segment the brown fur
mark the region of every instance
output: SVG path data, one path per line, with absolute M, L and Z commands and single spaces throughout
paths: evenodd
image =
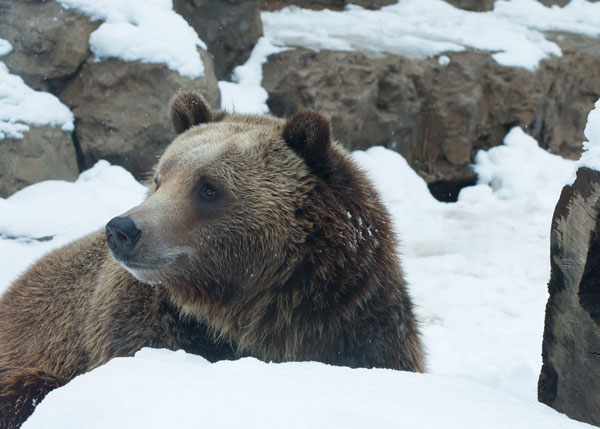
M 172 119 L 180 134 L 159 160 L 147 200 L 125 214 L 143 233 L 132 254 L 112 256 L 100 231 L 46 255 L 16 281 L 0 300 L 0 415 L 17 428 L 26 412 L 13 417 L 15 374 L 44 374 L 32 383 L 31 397 L 41 398 L 56 379 L 57 386 L 118 356 L 130 356 L 144 346 L 185 350 L 202 355 L 211 361 L 247 356 L 275 362 L 312 360 L 353 367 L 379 367 L 413 371 L 424 370 L 424 356 L 411 303 L 396 252 L 397 245 L 389 216 L 372 185 L 338 144 L 331 141 L 329 121 L 316 112 L 301 112 L 287 121 L 267 116 L 213 114 L 196 95 L 180 94 L 172 103 Z

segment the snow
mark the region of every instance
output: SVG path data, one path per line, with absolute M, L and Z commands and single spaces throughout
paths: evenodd
M 249 358 L 234 362 L 226 361 L 210 364 L 200 357 L 164 350 L 143 349 L 133 358 L 118 358 L 84 376 L 75 379 L 65 387 L 51 392 L 22 429 L 137 428 L 282 428 L 449 428 L 504 428 L 511 429 L 592 427 L 572 421 L 535 401 L 525 401 L 504 392 L 494 390 L 484 385 L 447 376 L 418 374 L 379 369 L 352 369 L 313 363 L 268 364 Z
M 438 64 L 441 66 L 447 66 L 449 63 L 450 65 L 451 60 L 447 55 L 442 55 L 438 57 Z
M 58 181 L 45 181 L 26 187 L 6 199 L 0 198 L 0 254 L 11 256 L 0 258 L 0 294 L 13 279 L 44 253 L 102 227 L 113 217 L 140 203 L 145 198 L 146 188 L 135 180 L 132 175 L 121 167 L 111 165 L 106 161 L 99 161 L 94 167 L 80 174 L 76 182 Z
M 266 103 L 268 96 L 266 91 L 262 86 L 262 66 L 267 60 L 268 56 L 274 54 L 288 50 L 288 48 L 275 47 L 267 38 L 261 37 L 257 42 L 249 58 L 244 65 L 238 66 L 234 69 L 232 76 L 232 82 L 226 81 L 219 81 L 218 84 L 221 95 L 221 108 L 230 112 L 241 113 L 246 113 L 265 114 L 270 112 Z
M 595 104 L 595 109 L 589 114 L 584 133 L 587 141 L 583 143 L 584 151 L 578 163 L 578 166 L 585 167 L 600 171 L 600 98 Z
M 164 63 L 171 69 L 186 77 L 193 78 L 204 76 L 204 65 L 196 48 L 207 49 L 206 45 L 183 17 L 175 13 L 172 8 L 172 0 L 146 0 L 142 8 L 139 0 L 59 0 L 63 7 L 75 10 L 86 15 L 91 19 L 105 21 L 90 36 L 90 49 L 98 59 L 117 58 L 127 61 L 139 61 L 147 63 Z
M 364 152 L 355 152 L 353 156 L 373 178 L 393 216 L 396 228 L 402 240 L 403 263 L 418 312 L 424 323 L 423 330 L 428 351 L 428 371 L 435 374 L 451 374 L 475 380 L 535 400 L 538 377 L 541 365 L 541 348 L 549 266 L 549 238 L 551 218 L 562 187 L 571 177 L 575 162 L 563 159 L 540 148 L 535 140 L 518 128 L 513 128 L 506 137 L 503 145 L 478 153 L 474 167 L 479 177 L 479 184 L 462 189 L 457 203 L 442 203 L 432 198 L 425 183 L 408 165 L 400 155 L 382 148 L 372 148 Z
M 2 39 L 0 39 L 0 56 L 6 55 L 10 53 L 12 51 L 12 47 L 10 43 L 6 40 Z
M 554 7 L 548 8 L 533 0 L 497 1 L 492 12 L 476 13 L 456 8 L 441 0 L 401 0 L 397 3 L 377 10 L 367 10 L 357 6 L 349 6 L 343 11 L 322 10 L 318 11 L 289 7 L 278 11 L 261 13 L 265 37 L 277 46 L 300 47 L 316 50 L 359 51 L 372 56 L 380 56 L 387 53 L 419 58 L 433 57 L 443 52 L 459 52 L 469 48 L 493 52 L 492 56 L 499 65 L 521 67 L 534 71 L 540 61 L 551 56 L 561 56 L 562 52 L 558 45 L 547 39 L 541 31 L 562 31 L 593 36 L 600 35 L 600 3 L 592 4 L 582 0 L 575 0 L 563 8 Z
M 74 130 L 73 121 L 73 116 L 69 109 L 54 96 L 48 93 L 35 91 L 24 83 L 23 79 L 18 76 L 11 74 L 5 64 L 0 61 L 0 142 L 5 138 L 11 138 L 22 139 L 25 132 L 29 131 L 29 125 L 38 126 L 48 125 L 70 131 Z M 0 56 L 11 53 L 12 47 L 8 41 L 0 38 Z

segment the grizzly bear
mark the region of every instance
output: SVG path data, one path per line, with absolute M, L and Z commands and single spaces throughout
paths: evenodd
M 372 184 L 340 145 L 331 139 L 330 122 L 319 113 L 304 110 L 287 119 L 212 111 L 200 95 L 182 92 L 171 101 L 171 117 L 177 136 L 160 158 L 148 183 L 149 193 L 144 203 L 111 220 L 104 229 L 54 251 L 38 261 L 5 292 L 0 301 L 0 417 L 3 428 L 20 426 L 47 392 L 117 356 L 130 356 L 143 347 L 182 349 L 213 361 L 250 356 L 266 361 L 315 361 L 352 367 L 374 367 L 423 372 L 424 356 L 419 331 L 397 254 L 398 245 L 389 216 Z

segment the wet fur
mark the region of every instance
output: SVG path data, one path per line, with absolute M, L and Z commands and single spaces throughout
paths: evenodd
M 174 247 L 151 233 L 154 223 L 164 226 L 164 205 L 172 204 L 170 218 L 179 221 L 168 238 L 194 253 L 148 275 L 155 287 L 141 283 L 110 255 L 101 231 L 47 254 L 16 281 L 0 299 L 0 427 L 19 427 L 48 391 L 118 356 L 130 356 L 143 347 L 182 349 L 213 361 L 248 356 L 275 362 L 312 360 L 353 367 L 379 367 L 413 371 L 424 371 L 424 357 L 418 329 L 396 251 L 397 245 L 390 218 L 371 183 L 338 144 L 331 141 L 329 121 L 316 112 L 301 112 L 286 121 L 266 116 L 230 115 L 210 111 L 201 97 L 188 93 L 174 98 L 171 114 L 175 129 L 182 134 L 167 150 L 155 170 L 163 175 L 161 190 L 153 184 L 147 201 L 127 213 L 149 231 L 139 250 L 148 249 L 139 258 L 160 256 Z M 219 180 L 231 193 L 218 208 L 190 210 L 186 193 L 174 198 L 180 189 L 192 189 L 194 183 L 187 171 L 199 141 L 230 143 L 202 147 L 204 156 L 215 156 L 206 166 L 206 172 L 216 163 Z M 193 219 L 194 213 L 202 213 L 203 219 Z

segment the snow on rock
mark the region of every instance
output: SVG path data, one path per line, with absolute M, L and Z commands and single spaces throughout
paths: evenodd
M 584 151 L 578 163 L 578 167 L 585 167 L 600 171 L 600 98 L 596 103 L 594 108 L 589 114 L 584 134 L 588 141 L 583 143 Z
M 184 18 L 173 11 L 171 0 L 147 0 L 142 6 L 139 0 L 58 0 L 64 7 L 73 9 L 86 15 L 91 19 L 104 21 L 97 30 L 90 35 L 90 49 L 98 59 L 115 57 L 127 61 L 139 61 L 149 63 L 164 63 L 171 69 L 186 77 L 193 78 L 204 76 L 204 66 L 196 47 L 207 49 L 206 45 Z
M 75 182 L 59 181 L 45 181 L 27 187 L 5 199 L 0 198 L 0 254 L 12 256 L 0 259 L 0 293 L 7 288 L 10 282 L 32 262 L 46 252 L 104 226 L 113 217 L 140 203 L 145 197 L 147 191 L 146 187 L 136 181 L 130 173 L 118 166 L 112 166 L 106 161 L 99 161 L 94 167 L 82 173 Z
M 117 358 L 89 373 L 78 377 L 62 388 L 51 392 L 22 429 L 121 428 L 187 428 L 208 427 L 231 428 L 390 428 L 407 427 L 430 428 L 547 428 L 582 428 L 591 426 L 573 421 L 534 400 L 523 400 L 505 392 L 496 391 L 484 385 L 455 377 L 409 373 L 379 369 L 352 369 L 311 362 L 301 363 L 267 364 L 251 358 L 210 364 L 201 357 L 165 350 L 143 349 L 132 358 Z
M 48 125 L 70 131 L 74 129 L 72 112 L 54 96 L 48 93 L 36 91 L 26 85 L 22 79 L 18 76 L 11 74 L 5 64 L 0 61 L 0 142 L 5 138 L 13 138 L 22 139 L 24 133 L 30 129 L 28 125 L 39 126 Z M 0 38 L 0 56 L 8 54 L 12 49 L 10 42 Z
M 264 33 L 275 45 L 282 46 L 302 47 L 315 50 L 361 51 L 369 55 L 380 55 L 387 53 L 422 58 L 431 57 L 444 52 L 457 52 L 470 48 L 495 52 L 492 56 L 500 65 L 523 67 L 529 70 L 535 70 L 539 62 L 551 55 L 562 56 L 559 46 L 545 38 L 541 31 L 564 31 L 594 36 L 600 35 L 600 4 L 590 4 L 582 0 L 576 0 L 564 8 L 548 8 L 533 0 L 516 0 L 508 2 L 497 2 L 494 11 L 482 13 L 471 12 L 456 8 L 441 0 L 401 0 L 396 4 L 384 7 L 379 10 L 367 10 L 357 6 L 349 6 L 343 11 L 322 10 L 318 11 L 289 7 L 279 11 L 262 13 Z
M 0 39 L 0 56 L 6 55 L 10 53 L 12 51 L 12 47 L 10 43 L 6 40 L 2 39 Z
M 218 85 L 221 93 L 221 108 L 230 112 L 241 113 L 266 114 L 270 112 L 266 104 L 268 97 L 266 90 L 262 86 L 262 65 L 266 62 L 269 55 L 275 54 L 289 49 L 274 46 L 267 38 L 261 37 L 255 46 L 249 58 L 244 65 L 237 66 L 234 70 L 232 76 L 232 82 L 224 81 L 219 81 Z
M 540 2 L 536 0 L 499 0 L 494 3 L 494 15 L 500 18 L 504 18 L 529 28 L 533 28 L 542 31 L 554 31 L 575 33 L 593 37 L 600 36 L 600 4 L 582 0 L 572 0 L 562 8 L 558 6 L 546 7 Z
M 354 152 L 353 156 L 374 180 L 392 214 L 401 242 L 402 259 L 412 295 L 422 322 L 426 346 L 428 350 L 428 371 L 437 374 L 453 374 L 463 376 L 535 399 L 541 362 L 541 349 L 549 267 L 549 236 L 552 213 L 563 185 L 570 180 L 575 162 L 566 160 L 540 149 L 535 140 L 516 127 L 506 137 L 505 144 L 477 154 L 475 168 L 479 176 L 479 185 L 462 189 L 457 203 L 441 203 L 429 194 L 425 183 L 408 165 L 400 155 L 382 148 L 372 148 L 364 152 Z

